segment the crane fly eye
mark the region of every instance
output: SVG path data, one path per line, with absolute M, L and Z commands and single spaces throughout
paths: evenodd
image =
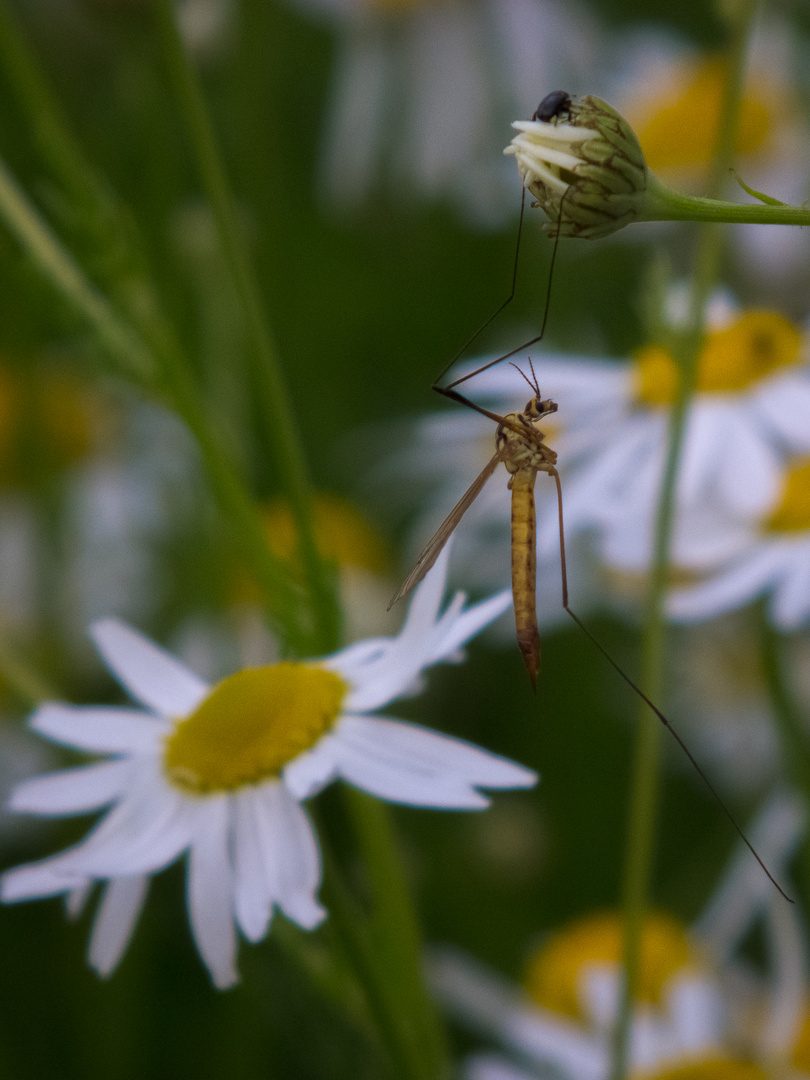
M 561 116 L 564 112 L 568 112 L 572 103 L 571 96 L 566 92 L 557 90 L 551 92 L 544 97 L 532 117 L 533 121 L 549 122 L 555 118 Z

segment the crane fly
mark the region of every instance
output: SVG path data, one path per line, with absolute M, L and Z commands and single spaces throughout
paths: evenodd
M 413 589 L 429 571 L 463 516 L 502 462 L 509 474 L 508 488 L 511 492 L 511 570 L 517 642 L 532 683 L 535 688 L 540 658 L 540 642 L 536 610 L 536 525 L 534 491 L 537 474 L 542 471 L 555 479 L 560 516 L 561 555 L 563 570 L 563 602 L 567 609 L 567 590 L 562 522 L 562 500 L 560 480 L 556 467 L 557 453 L 545 443 L 544 433 L 536 426 L 545 417 L 556 412 L 558 407 L 554 400 L 542 399 L 536 381 L 527 380 L 534 393 L 522 412 L 514 412 L 503 416 L 478 406 L 451 388 L 437 388 L 444 395 L 474 409 L 497 423 L 495 454 L 453 509 L 421 553 L 413 569 L 391 602 L 388 609 Z

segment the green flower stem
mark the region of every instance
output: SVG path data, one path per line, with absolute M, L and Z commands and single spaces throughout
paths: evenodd
M 667 454 L 659 501 L 642 645 L 641 687 L 652 700 L 661 701 L 666 643 L 665 600 L 668 581 L 677 478 L 690 402 L 695 392 L 701 343 L 704 334 L 707 303 L 718 274 L 722 237 L 713 224 L 704 224 L 699 232 L 687 325 L 675 349 L 681 378 L 670 418 Z M 639 973 L 641 937 L 648 902 L 658 809 L 661 731 L 659 721 L 644 707 L 640 712 L 631 794 L 623 902 L 625 930 L 623 952 L 624 975 L 619 1014 L 613 1036 L 611 1080 L 624 1080 L 628 1071 L 629 1032 Z M 709 188 L 710 196 L 717 194 L 732 163 L 750 30 L 757 4 L 755 0 L 743 0 L 737 6 L 728 49 L 728 70 L 721 110 L 718 144 L 715 149 Z
M 268 597 L 274 618 L 285 628 L 292 646 L 304 654 L 313 652 L 311 636 L 301 617 L 305 607 L 283 564 L 276 559 L 267 547 L 264 529 L 253 502 L 213 428 L 196 387 L 178 352 L 165 333 L 159 337 L 154 330 L 148 343 L 124 321 L 109 301 L 96 290 L 29 200 L 0 159 L 0 216 L 24 249 L 61 296 L 89 322 L 103 344 L 117 374 L 147 390 L 162 382 L 171 402 L 196 438 L 217 500 L 241 543 L 242 550 Z
M 810 750 L 803 720 L 783 675 L 782 635 L 771 625 L 764 602 L 757 607 L 760 626 L 760 642 L 763 671 L 780 739 L 784 766 L 793 786 L 801 793 L 806 807 L 810 805 Z M 806 907 L 810 902 L 810 833 L 805 829 L 801 855 L 802 885 Z
M 653 173 L 648 172 L 644 205 L 634 221 L 683 220 L 725 223 L 781 224 L 799 226 L 810 225 L 810 208 L 786 205 L 767 205 L 762 203 L 738 204 L 716 199 L 687 195 L 668 188 L 661 183 Z
M 409 1033 L 414 1053 L 421 1059 L 424 1075 L 434 1080 L 451 1074 L 442 1024 L 435 1005 L 425 988 L 423 969 L 423 944 L 408 884 L 399 858 L 389 810 L 383 803 L 351 787 L 345 787 L 345 795 L 356 833 L 365 857 L 373 903 L 372 932 L 378 958 L 384 968 L 388 982 L 400 1003 L 402 1014 L 409 1019 Z
M 248 352 L 250 372 L 284 493 L 289 503 L 296 525 L 301 557 L 313 603 L 319 637 L 317 652 L 331 652 L 339 643 L 341 619 L 334 586 L 334 578 L 319 555 L 315 541 L 309 478 L 302 446 L 295 424 L 275 344 L 266 319 L 259 289 L 234 210 L 234 201 L 198 80 L 190 63 L 179 34 L 172 0 L 155 0 L 154 7 L 160 41 L 173 87 L 187 126 L 208 200 L 212 209 L 224 255 L 244 311 L 252 345 Z
M 44 157 L 53 167 L 73 196 L 84 206 L 97 210 L 103 204 L 107 210 L 112 206 L 112 196 L 98 181 L 71 135 L 57 99 L 51 92 L 28 45 L 9 0 L 0 0 L 0 63 L 5 77 L 14 89 L 30 123 L 30 132 Z
M 395 1075 L 400 1080 L 437 1080 L 437 1076 L 428 1074 L 423 1070 L 408 1032 L 397 999 L 392 995 L 389 977 L 371 941 L 364 917 L 345 885 L 321 829 L 319 833 L 324 867 L 324 878 L 321 893 L 330 914 L 331 923 L 365 996 L 367 1006 L 388 1051 Z

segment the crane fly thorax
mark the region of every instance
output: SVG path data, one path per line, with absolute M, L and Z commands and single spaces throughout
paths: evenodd
M 557 405 L 552 401 L 533 398 L 522 413 L 509 413 L 504 418 L 505 422 L 498 426 L 496 438 L 497 449 L 501 453 L 503 462 L 508 472 L 513 475 L 520 470 L 547 471 L 555 465 L 557 457 L 556 453 L 544 444 L 544 433 L 535 425 L 541 418 L 557 410 Z

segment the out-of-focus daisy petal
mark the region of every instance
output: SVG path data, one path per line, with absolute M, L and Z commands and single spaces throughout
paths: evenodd
M 229 866 L 228 851 L 228 796 L 207 799 L 196 817 L 194 834 L 189 857 L 188 886 L 188 903 L 190 920 L 196 943 L 216 987 L 224 990 L 239 981 L 235 966 L 236 950 L 236 938 L 232 915 L 233 891 L 232 874 L 224 869 Z
M 754 599 L 773 581 L 782 564 L 782 553 L 777 544 L 769 544 L 752 557 L 694 587 L 672 592 L 667 605 L 668 614 L 674 619 L 697 620 L 709 618 Z
M 32 729 L 57 742 L 82 750 L 98 753 L 152 753 L 167 730 L 165 723 L 147 714 L 124 709 L 80 706 L 76 707 L 54 704 L 47 704 L 37 709 L 30 722 Z
M 132 629 L 117 620 L 108 619 L 95 622 L 91 628 L 91 635 L 106 663 L 132 695 L 158 714 L 169 717 L 180 717 L 192 712 L 207 695 L 209 688 L 205 683 L 172 656 Z
M 102 977 L 108 977 L 117 965 L 131 937 L 146 896 L 149 879 L 144 874 L 132 877 L 113 878 L 105 887 L 104 895 L 94 921 L 88 954 L 89 965 Z
M 125 761 L 109 761 L 37 777 L 24 781 L 15 788 L 8 807 L 15 811 L 57 816 L 87 812 L 98 809 L 120 796 L 131 775 L 131 764 Z

